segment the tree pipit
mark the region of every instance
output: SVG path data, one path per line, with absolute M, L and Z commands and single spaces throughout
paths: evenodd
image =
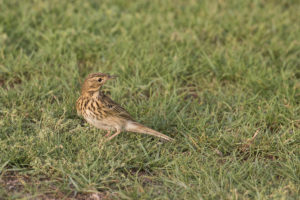
M 145 126 L 135 121 L 125 109 L 111 99 L 101 91 L 102 86 L 109 80 L 117 77 L 108 74 L 100 73 L 93 73 L 88 75 L 83 84 L 81 91 L 81 95 L 78 99 L 76 103 L 76 107 L 78 115 L 83 117 L 88 123 L 96 127 L 107 131 L 106 137 L 110 140 L 118 135 L 123 131 L 133 132 L 146 134 L 158 137 L 165 140 L 170 141 L 175 140 L 159 132 Z M 112 134 L 111 132 L 116 132 Z

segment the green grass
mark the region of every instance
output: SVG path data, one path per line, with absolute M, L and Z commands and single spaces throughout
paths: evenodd
M 38 1 L 0 0 L 0 199 L 61 198 L 85 199 L 94 195 L 104 199 L 298 199 L 300 192 L 300 1 L 259 0 L 199 1 L 193 0 L 139 1 L 119 0 L 95 1 L 64 0 Z M 75 102 L 79 95 L 81 81 L 90 72 L 105 72 L 118 75 L 118 81 L 108 83 L 105 88 L 112 97 L 130 112 L 135 119 L 144 124 L 177 139 L 175 143 L 163 143 L 153 137 L 130 133 L 123 133 L 111 142 L 102 142 L 104 132 L 90 126 L 76 115 Z

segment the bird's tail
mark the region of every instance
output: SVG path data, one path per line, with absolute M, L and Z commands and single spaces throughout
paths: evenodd
M 126 127 L 126 131 L 140 133 L 146 134 L 158 137 L 168 141 L 174 141 L 174 139 L 169 137 L 168 136 L 161 133 L 145 126 L 136 122 L 129 122 Z

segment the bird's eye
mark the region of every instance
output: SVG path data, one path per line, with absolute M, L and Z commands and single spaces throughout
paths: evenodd
M 100 78 L 99 77 L 98 82 L 102 82 L 102 78 Z

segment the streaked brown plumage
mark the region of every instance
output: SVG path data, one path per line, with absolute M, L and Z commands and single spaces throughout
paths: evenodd
M 81 95 L 78 99 L 76 103 L 76 107 L 78 115 L 82 116 L 87 122 L 100 129 L 103 129 L 109 131 L 105 136 L 109 136 L 109 140 L 113 138 L 119 134 L 123 131 L 142 133 L 147 134 L 161 138 L 168 141 L 172 141 L 173 139 L 161 133 L 147 127 L 135 121 L 125 109 L 111 99 L 101 91 L 101 87 L 106 83 L 106 81 L 116 77 L 108 74 L 100 73 L 95 73 L 88 75 L 83 84 L 81 91 Z M 114 135 L 110 135 L 111 131 L 115 131 Z

